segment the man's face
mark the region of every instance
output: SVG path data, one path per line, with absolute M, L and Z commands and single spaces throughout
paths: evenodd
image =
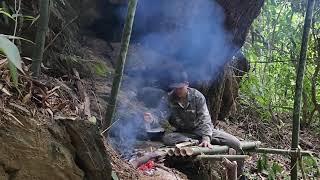
M 187 89 L 188 87 L 188 83 L 184 83 L 184 85 L 180 87 L 175 88 L 174 91 L 177 97 L 182 98 L 186 97 L 187 95 L 188 90 Z

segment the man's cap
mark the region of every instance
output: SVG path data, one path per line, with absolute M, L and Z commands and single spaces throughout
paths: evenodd
M 172 76 L 171 79 L 170 84 L 170 88 L 177 88 L 184 87 L 188 81 L 188 77 L 186 72 L 181 71 L 179 72 L 174 72 L 170 75 Z

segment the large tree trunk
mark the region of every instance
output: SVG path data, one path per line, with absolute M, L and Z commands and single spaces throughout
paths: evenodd
M 238 84 L 241 79 L 236 76 L 241 76 L 249 70 L 249 62 L 240 54 L 230 54 L 230 61 L 225 65 L 224 70 L 214 82 L 212 82 L 208 85 L 202 85 L 201 91 L 206 95 L 208 102 L 210 111 L 212 116 L 212 120 L 215 125 L 217 120 L 222 120 L 227 117 L 231 109 L 234 104 L 234 100 L 237 96 L 239 87 Z M 231 0 L 227 1 L 223 0 L 215 0 L 224 8 L 226 17 L 225 22 L 225 28 L 232 32 L 233 37 L 232 41 L 240 49 L 243 45 L 250 27 L 254 19 L 259 15 L 261 7 L 263 6 L 264 0 Z M 237 56 L 231 61 L 233 55 Z
M 217 120 L 222 120 L 229 115 L 231 108 L 234 107 L 235 98 L 238 96 L 239 83 L 242 77 L 249 69 L 249 63 L 245 57 L 241 53 L 237 53 L 233 59 L 231 53 L 230 56 L 231 62 L 225 65 L 225 71 L 221 73 L 220 77 L 213 82 L 210 87 L 204 86 L 202 88 L 207 90 L 203 92 L 207 95 L 213 122 L 215 124 Z M 259 14 L 265 0 L 232 0 L 228 1 L 222 0 L 215 0 L 224 8 L 226 17 L 225 22 L 225 28 L 232 32 L 233 38 L 233 42 L 240 49 L 243 45 L 250 27 L 253 21 Z

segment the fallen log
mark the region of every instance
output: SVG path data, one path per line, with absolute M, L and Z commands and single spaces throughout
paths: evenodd
M 249 156 L 247 155 L 200 155 L 196 156 L 196 159 L 199 160 L 206 160 L 221 161 L 225 158 L 231 161 L 243 161 L 249 158 Z

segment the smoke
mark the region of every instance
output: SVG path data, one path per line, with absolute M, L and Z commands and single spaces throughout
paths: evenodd
M 134 49 L 128 57 L 125 73 L 129 77 L 123 83 L 122 90 L 127 93 L 132 94 L 137 94 L 146 86 L 158 87 L 166 90 L 170 80 L 171 71 L 185 71 L 188 75 L 190 83 L 211 81 L 215 79 L 222 70 L 227 61 L 230 60 L 237 48 L 232 43 L 232 36 L 225 30 L 224 25 L 225 20 L 223 8 L 213 0 L 139 0 L 134 24 L 133 35 L 131 43 L 131 49 Z M 120 127 L 126 129 L 136 128 L 141 126 L 141 116 L 137 115 L 133 118 L 123 120 L 131 123 L 126 123 Z M 127 141 L 134 142 L 138 135 L 130 131 L 126 131 L 125 138 Z M 121 8 L 118 13 L 120 18 L 124 21 L 126 14 L 126 8 Z M 124 113 L 128 113 L 128 107 L 120 106 L 117 110 L 119 114 Z M 136 96 L 131 96 L 133 102 L 137 100 Z M 148 94 L 144 94 L 144 99 L 148 99 Z M 156 111 L 162 111 L 163 106 L 159 109 L 155 108 Z M 153 97 L 150 101 L 156 101 Z M 138 119 L 136 122 L 131 119 Z

